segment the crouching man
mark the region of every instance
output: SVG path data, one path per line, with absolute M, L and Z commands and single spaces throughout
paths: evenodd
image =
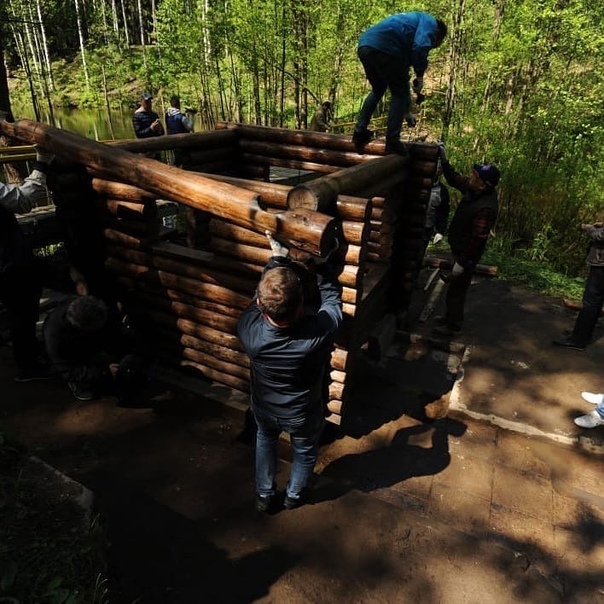
M 293 463 L 285 494 L 284 507 L 291 510 L 303 503 L 304 490 L 312 476 L 318 453 L 319 441 L 324 425 L 325 387 L 334 335 L 342 321 L 341 292 L 331 262 L 318 263 L 316 278 L 320 296 L 319 309 L 310 309 L 305 303 L 304 288 L 299 267 L 288 258 L 288 250 L 266 232 L 273 253 L 261 277 L 254 300 L 243 313 L 238 324 L 238 333 L 251 362 L 251 408 L 257 423 L 256 452 L 256 509 L 262 513 L 276 509 L 276 476 L 278 453 L 278 440 L 281 432 L 289 433 L 293 452 Z
M 57 306 L 45 321 L 43 332 L 46 351 L 53 369 L 69 386 L 75 398 L 81 401 L 88 401 L 98 396 L 112 391 L 114 380 L 120 365 L 115 361 L 116 357 L 109 352 L 116 345 L 111 340 L 111 333 L 108 327 L 108 309 L 104 302 L 92 296 L 82 296 L 68 299 Z

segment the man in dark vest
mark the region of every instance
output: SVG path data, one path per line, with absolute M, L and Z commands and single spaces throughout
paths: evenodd
M 469 177 L 462 175 L 455 170 L 448 161 L 443 147 L 441 144 L 441 157 L 444 176 L 448 183 L 462 193 L 462 197 L 449 227 L 448 239 L 454 259 L 454 263 L 449 282 L 446 298 L 446 315 L 436 318 L 437 325 L 433 331 L 441 335 L 451 336 L 460 331 L 463 323 L 465 299 L 471 282 L 473 272 L 485 249 L 489 234 L 496 221 L 498 210 L 497 187 L 500 177 L 500 171 L 492 164 L 475 164 Z

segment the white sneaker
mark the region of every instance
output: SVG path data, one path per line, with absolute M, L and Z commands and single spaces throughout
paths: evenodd
M 574 419 L 574 423 L 578 426 L 582 428 L 594 428 L 598 426 L 604 425 L 604 420 L 596 410 L 595 410 L 590 413 L 576 418 Z
M 604 400 L 604 394 L 597 393 L 593 393 L 584 391 L 580 394 L 584 400 L 592 404 L 596 405 L 601 404 Z

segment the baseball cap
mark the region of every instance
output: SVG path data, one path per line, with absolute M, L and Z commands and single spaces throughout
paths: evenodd
M 473 164 L 473 170 L 477 173 L 478 177 L 486 183 L 496 187 L 500 179 L 500 171 L 495 165 L 491 164 Z
M 152 100 L 153 98 L 151 94 L 147 91 L 146 91 L 142 93 L 141 98 L 143 100 Z

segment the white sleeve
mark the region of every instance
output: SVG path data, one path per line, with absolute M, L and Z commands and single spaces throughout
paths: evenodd
M 36 202 L 47 198 L 46 183 L 46 175 L 38 170 L 33 170 L 31 174 L 25 179 L 21 185 L 0 183 L 0 207 L 14 213 L 22 214 L 31 211 Z

